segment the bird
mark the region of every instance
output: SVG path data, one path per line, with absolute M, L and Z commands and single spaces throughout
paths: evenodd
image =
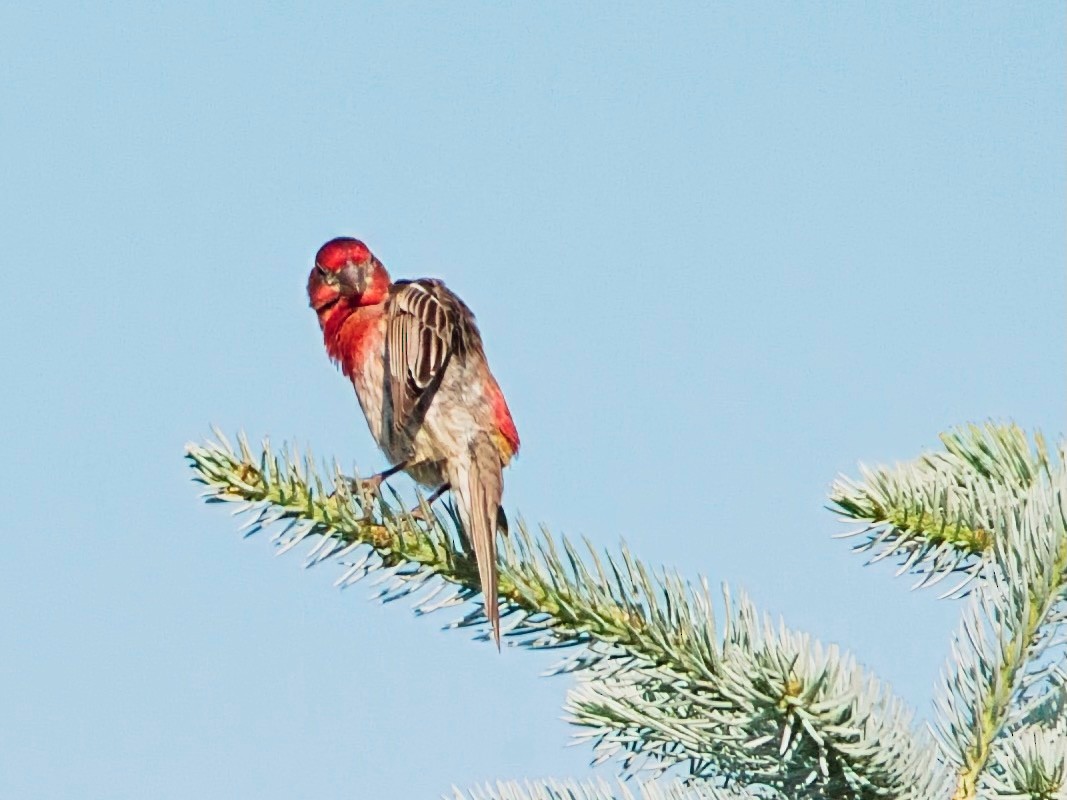
M 361 240 L 341 236 L 324 243 L 316 254 L 307 285 L 309 303 L 317 316 L 327 354 L 352 384 L 372 435 L 392 466 L 362 483 L 375 491 L 384 479 L 402 470 L 431 491 L 428 504 L 451 490 L 466 538 L 464 547 L 473 548 L 487 617 L 498 652 L 501 646 L 496 549 L 497 526 L 507 527 L 501 507 L 504 469 L 520 449 L 519 435 L 500 386 L 490 370 L 475 317 L 466 304 L 439 279 L 393 280 L 386 268 Z

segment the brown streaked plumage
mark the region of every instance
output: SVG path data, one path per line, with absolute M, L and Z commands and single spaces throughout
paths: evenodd
M 352 381 L 372 434 L 392 464 L 405 470 L 419 483 L 436 490 L 450 486 L 478 566 L 486 611 L 498 649 L 500 644 L 495 535 L 503 488 L 503 469 L 519 449 L 519 439 L 504 397 L 488 366 L 475 318 L 469 308 L 440 281 L 431 279 L 391 282 L 384 267 L 358 239 L 340 238 L 326 243 L 319 251 L 307 285 L 310 301 L 318 316 L 328 354 Z

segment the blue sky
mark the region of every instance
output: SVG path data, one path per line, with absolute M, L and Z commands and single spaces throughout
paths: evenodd
M 867 568 L 831 535 L 844 529 L 823 506 L 829 481 L 857 464 L 911 458 L 949 426 L 990 417 L 1064 433 L 1064 10 L 1062 4 L 584 4 L 229 4 L 190 2 L 157 9 L 143 4 L 6 4 L 0 11 L 0 172 L 7 287 L 0 297 L 5 518 L 0 588 L 0 796 L 45 798 L 428 797 L 490 778 L 589 775 L 587 748 L 564 746 L 571 731 L 560 719 L 567 678 L 538 678 L 550 656 L 494 649 L 441 629 L 448 615 L 415 620 L 403 604 L 373 605 L 364 586 L 338 593 L 332 567 L 303 571 L 298 557 L 275 558 L 265 538 L 241 541 L 235 520 L 198 500 L 181 452 L 211 424 L 298 443 L 366 470 L 383 467 L 349 387 L 327 362 L 303 288 L 314 250 L 335 234 L 363 237 L 397 277 L 441 276 L 475 309 L 525 445 L 507 480 L 507 510 L 612 549 L 624 538 L 640 558 L 747 590 L 760 607 L 851 651 L 925 715 L 960 607 L 908 589 L 887 567 Z

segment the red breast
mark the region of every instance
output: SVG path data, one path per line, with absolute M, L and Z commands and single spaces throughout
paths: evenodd
M 381 325 L 384 314 L 384 303 L 376 306 L 338 309 L 338 313 L 332 314 L 324 321 L 323 330 L 324 343 L 329 357 L 340 365 L 344 374 L 351 377 L 353 373 L 361 369 L 367 358 L 381 354 L 384 346 Z

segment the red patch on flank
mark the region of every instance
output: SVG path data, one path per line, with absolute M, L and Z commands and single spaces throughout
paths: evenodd
M 491 376 L 486 383 L 486 389 L 490 403 L 496 427 L 510 449 L 510 455 L 516 455 L 520 446 L 519 436 L 505 399 L 499 386 Z

